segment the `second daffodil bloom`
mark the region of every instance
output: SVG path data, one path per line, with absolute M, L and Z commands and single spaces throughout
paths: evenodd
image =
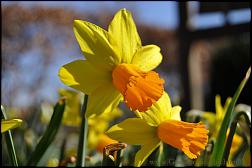
M 180 115 L 181 107 L 179 106 L 172 107 L 168 94 L 164 92 L 163 96 L 155 103 L 153 104 L 149 110 L 144 113 L 138 113 L 139 118 L 131 118 L 127 119 L 120 123 L 112 127 L 107 131 L 107 135 L 116 140 L 130 144 L 135 145 L 141 145 L 141 149 L 136 153 L 134 166 L 141 166 L 144 161 L 160 144 L 162 142 L 166 143 L 182 151 L 191 159 L 195 159 L 199 156 L 201 151 L 205 149 L 208 141 L 208 131 L 203 123 L 190 123 L 181 121 Z
M 211 138 L 217 138 L 218 134 L 220 130 L 221 125 L 223 121 L 227 110 L 229 105 L 231 102 L 232 98 L 230 97 L 227 98 L 225 103 L 223 107 L 221 103 L 221 99 L 220 95 L 216 95 L 215 100 L 216 116 L 215 127 L 213 131 Z M 227 166 L 233 166 L 232 162 L 231 161 L 234 156 L 243 142 L 243 138 L 236 133 L 235 133 L 233 137 L 233 140 L 231 145 L 230 154 L 228 159 Z M 226 135 L 227 137 L 229 134 L 230 129 L 228 128 Z
M 141 40 L 139 36 L 134 22 L 130 12 L 125 9 L 120 9 L 115 15 L 109 26 L 107 31 L 87 21 L 75 20 L 74 23 L 74 33 L 86 60 L 78 60 L 65 65 L 59 69 L 59 77 L 64 84 L 81 91 L 89 95 L 86 117 L 94 117 L 104 112 L 110 111 L 118 105 L 123 98 L 128 107 L 134 110 L 145 111 L 163 95 L 163 86 L 164 80 L 160 79 L 158 73 L 151 71 L 159 65 L 162 60 L 162 56 L 159 47 L 155 45 L 142 46 Z
M 88 148 L 91 149 L 95 149 L 95 148 L 100 152 L 102 152 L 102 146 L 106 145 L 104 144 L 109 144 L 115 142 L 115 141 L 109 138 L 104 135 L 104 132 L 108 130 L 110 122 L 116 119 L 117 118 L 121 117 L 123 113 L 119 108 L 115 108 L 114 110 L 109 112 L 105 113 L 102 114 L 97 117 L 89 119 L 88 122 L 89 129 L 88 134 Z

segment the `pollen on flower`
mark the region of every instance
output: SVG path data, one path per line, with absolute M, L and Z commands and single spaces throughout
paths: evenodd
M 158 137 L 164 142 L 178 149 L 183 151 L 190 159 L 195 159 L 199 156 L 201 151 L 204 150 L 206 145 L 207 145 L 208 139 L 208 130 L 206 129 L 204 124 L 200 123 L 191 123 L 180 121 L 172 120 L 168 120 L 163 122 L 158 126 L 157 133 Z
M 131 64 L 119 64 L 113 71 L 112 75 L 113 81 L 113 83 L 118 90 L 123 94 L 126 105 L 133 110 L 137 110 L 141 112 L 145 111 L 162 96 L 164 90 L 163 86 L 164 80 L 160 79 L 159 74 L 153 71 L 147 72 L 142 72 L 139 68 Z

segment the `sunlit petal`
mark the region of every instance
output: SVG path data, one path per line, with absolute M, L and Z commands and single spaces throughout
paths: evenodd
M 150 124 L 154 125 L 155 126 L 159 125 L 161 122 L 167 119 L 170 119 L 171 117 L 172 108 L 169 96 L 168 95 L 166 92 L 164 92 L 160 99 L 149 108 L 150 109 L 143 113 L 138 114 L 141 115 L 144 120 Z
M 145 144 L 157 138 L 156 133 L 156 127 L 153 127 L 149 125 L 143 120 L 139 118 L 129 118 L 111 127 L 106 133 L 107 135 L 113 139 L 126 143 L 131 144 L 136 144 L 134 145 L 141 144 Z
M 86 114 L 86 117 L 91 118 L 96 117 L 102 114 L 102 113 L 106 113 L 110 111 L 112 111 L 117 107 L 119 103 L 122 99 L 122 96 L 119 91 L 116 90 L 112 84 L 108 83 L 97 88 L 90 94 L 88 98 L 88 102 Z
M 133 56 L 139 47 L 141 47 L 141 40 L 138 34 L 134 21 L 130 12 L 125 9 L 121 9 L 120 11 L 116 13 L 112 21 L 109 26 L 108 30 L 109 34 L 113 36 L 116 40 L 118 43 L 119 54 L 121 55 L 121 63 L 131 63 Z
M 144 46 L 138 49 L 132 60 L 132 64 L 137 65 L 141 70 L 146 72 L 150 71 L 154 69 L 161 63 L 162 59 L 162 54 L 160 52 L 160 48 L 158 46 L 154 45 L 146 45 L 148 46 Z
M 107 72 L 96 69 L 91 63 L 85 60 L 78 60 L 67 64 L 61 67 L 58 74 L 61 80 L 64 84 L 81 91 L 87 94 L 89 94 L 97 88 L 102 85 L 112 80 L 111 78 L 111 74 Z
M 180 113 L 180 112 L 182 108 L 179 106 L 174 106 L 173 108 L 172 106 L 171 114 L 171 118 L 169 119 L 178 120 L 180 121 L 181 120 Z
M 114 49 L 113 48 L 111 44 L 115 43 L 111 35 L 109 35 L 107 31 L 89 22 L 79 20 L 75 20 L 74 23 L 74 33 L 82 51 L 87 59 L 99 68 L 103 68 L 109 70 L 113 69 L 114 66 L 120 62 L 118 55 Z
M 155 139 L 155 140 L 149 143 L 143 145 L 140 150 L 136 153 L 134 164 L 135 167 L 140 167 L 147 158 L 160 144 L 161 143 L 159 139 Z

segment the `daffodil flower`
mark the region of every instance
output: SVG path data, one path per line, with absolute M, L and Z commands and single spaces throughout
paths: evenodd
M 122 112 L 119 108 L 115 108 L 113 111 L 104 113 L 97 117 L 89 119 L 88 122 L 89 129 L 88 134 L 88 148 L 90 149 L 94 149 L 96 148 L 99 152 L 103 152 L 103 150 L 102 148 L 111 143 L 115 142 L 117 141 L 113 140 L 105 135 L 104 136 L 104 132 L 108 130 L 109 126 L 111 121 L 122 116 L 123 113 Z
M 225 114 L 232 99 L 233 98 L 229 97 L 227 98 L 225 103 L 223 107 L 221 103 L 221 99 L 220 95 L 216 95 L 215 100 L 215 108 L 216 112 L 215 116 L 215 120 L 214 124 L 211 125 L 215 126 L 210 130 L 212 130 L 211 134 L 212 132 L 211 138 L 213 138 L 215 139 L 218 135 L 220 128 L 224 118 Z M 235 153 L 236 153 L 243 142 L 243 138 L 237 134 L 234 134 L 232 143 L 230 151 L 229 160 L 227 163 L 227 166 L 232 166 L 232 162 L 230 161 L 233 157 Z M 205 112 L 203 115 L 203 118 L 209 119 L 210 115 L 209 115 L 210 113 L 213 114 L 213 113 L 209 112 Z M 228 129 L 226 134 L 228 135 L 230 130 Z M 212 114 L 211 116 L 210 120 L 211 119 L 213 118 Z
M 117 141 L 113 139 L 112 139 L 105 134 L 102 134 L 99 138 L 96 149 L 101 153 L 103 153 L 104 148 L 108 145 L 116 143 L 118 143 L 118 141 Z
M 62 121 L 63 124 L 69 126 L 78 126 L 76 127 L 80 126 L 81 121 L 81 117 L 80 113 L 81 109 L 81 95 L 78 93 L 74 91 L 66 89 L 59 89 L 59 93 L 60 97 L 66 97 L 66 104 Z
M 151 71 L 159 65 L 162 59 L 159 46 L 151 45 L 142 46 L 141 40 L 139 36 L 134 22 L 131 13 L 125 9 L 120 9 L 115 15 L 109 26 L 107 31 L 96 25 L 86 21 L 76 20 L 74 22 L 74 33 L 86 60 L 78 60 L 65 65 L 59 69 L 59 77 L 63 83 L 73 88 L 81 91 L 89 95 L 86 117 L 94 117 L 104 112 L 110 111 L 118 105 L 123 98 L 128 107 L 134 110 L 145 111 L 163 95 L 163 86 L 164 80 L 160 79 L 159 75 L 155 72 Z
M 12 119 L 8 120 L 2 120 L 1 123 L 1 133 L 3 133 L 11 129 L 17 128 L 17 127 L 21 126 L 22 122 L 22 120 L 20 119 Z
M 141 166 L 145 160 L 160 144 L 162 142 L 166 143 L 178 149 L 183 151 L 190 159 L 195 159 L 200 155 L 200 151 L 204 150 L 206 145 L 208 141 L 208 131 L 203 123 L 190 123 L 181 121 L 180 115 L 181 107 L 179 106 L 172 107 L 168 94 L 164 93 L 162 97 L 155 103 L 151 106 L 149 110 L 144 113 L 136 112 L 140 118 L 131 118 L 127 119 L 122 122 L 111 127 L 106 133 L 107 135 L 116 140 L 130 144 L 135 145 L 141 145 L 141 149 L 136 153 L 134 166 Z
M 63 116 L 62 123 L 63 125 L 67 126 L 76 127 L 80 126 L 81 122 L 81 117 L 80 113 L 81 109 L 81 98 L 82 96 L 78 92 L 67 89 L 60 88 L 58 91 L 59 96 L 61 97 L 65 97 L 66 99 L 66 103 Z M 48 124 L 50 120 L 53 113 L 53 105 L 45 102 L 46 103 L 42 103 L 41 108 L 42 114 L 41 112 L 41 117 L 40 119 L 42 123 L 47 124 Z

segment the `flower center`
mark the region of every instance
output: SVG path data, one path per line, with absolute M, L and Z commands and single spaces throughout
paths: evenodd
M 208 131 L 205 127 L 205 125 L 200 122 L 201 123 L 190 123 L 181 121 L 173 120 L 166 120 L 159 125 L 157 129 L 157 134 L 160 139 L 164 142 L 178 149 L 183 151 L 190 159 L 194 159 L 198 157 L 200 155 L 200 151 L 204 150 L 206 145 L 207 145 L 208 139 Z
M 133 110 L 138 110 L 141 112 L 145 111 L 155 102 L 162 96 L 164 88 L 163 87 L 164 80 L 160 79 L 159 74 L 153 71 L 147 72 L 142 72 L 139 68 L 134 65 L 130 64 L 119 64 L 113 71 L 112 75 L 113 81 L 114 86 L 123 94 L 126 105 Z

